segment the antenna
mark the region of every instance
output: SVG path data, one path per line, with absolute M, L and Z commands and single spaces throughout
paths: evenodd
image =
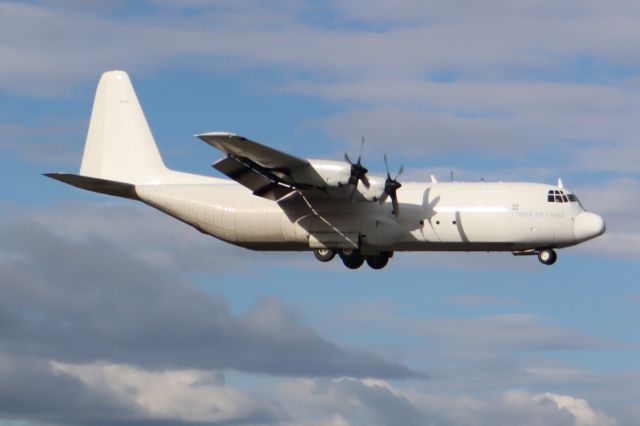
M 450 182 L 453 182 L 454 180 L 454 172 L 452 169 L 450 172 Z

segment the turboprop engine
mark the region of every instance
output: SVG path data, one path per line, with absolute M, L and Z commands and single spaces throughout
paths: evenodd
M 329 189 L 345 189 L 345 195 L 353 197 L 356 191 L 360 193 L 365 200 L 370 201 L 377 201 L 384 196 L 385 182 L 384 178 L 373 176 L 365 176 L 366 181 L 369 185 L 365 184 L 365 179 L 360 179 L 354 180 L 351 170 L 352 168 L 350 164 L 341 161 L 321 160 L 308 160 L 318 174 L 326 183 Z

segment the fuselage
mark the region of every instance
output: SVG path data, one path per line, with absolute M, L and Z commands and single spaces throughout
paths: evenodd
M 391 204 L 359 200 L 353 203 L 306 197 L 296 192 L 277 202 L 254 196 L 252 192 L 235 183 L 216 180 L 215 184 L 138 185 L 135 190 L 141 200 L 193 226 L 202 232 L 243 247 L 260 250 L 308 250 L 319 247 L 349 248 L 351 243 L 358 244 L 362 252 L 443 250 L 454 251 L 523 251 L 548 247 L 568 247 L 604 233 L 604 222 L 595 214 L 586 212 L 573 194 L 562 188 L 544 184 L 500 182 L 404 183 L 398 193 L 400 211 L 397 217 L 391 214 Z

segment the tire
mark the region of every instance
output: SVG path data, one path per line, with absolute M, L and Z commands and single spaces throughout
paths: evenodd
M 321 262 L 328 262 L 332 260 L 335 256 L 336 253 L 334 249 L 320 248 L 318 249 L 314 249 L 313 251 L 315 258 Z
M 365 260 L 364 256 L 360 254 L 359 250 L 343 249 L 345 250 L 340 250 L 339 254 L 345 266 L 350 269 L 357 269 L 362 266 Z
M 544 249 L 539 251 L 538 252 L 538 258 L 540 262 L 546 265 L 552 265 L 556 262 L 557 258 L 557 256 L 556 252 L 552 249 Z
M 373 256 L 367 256 L 366 259 L 368 266 L 375 270 L 378 270 L 383 268 L 387 265 L 389 258 L 389 256 L 385 254 L 381 253 L 381 254 Z

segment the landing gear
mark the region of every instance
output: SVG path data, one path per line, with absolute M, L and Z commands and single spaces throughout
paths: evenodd
M 360 267 L 365 262 L 365 257 L 361 255 L 359 250 L 347 249 L 341 249 L 339 254 L 345 266 L 350 269 L 356 269 Z
M 336 251 L 332 249 L 322 248 L 318 248 L 320 249 L 315 249 L 313 250 L 315 258 L 318 260 L 322 262 L 329 262 L 335 257 Z
M 546 265 L 551 265 L 555 263 L 557 259 L 557 255 L 555 251 L 552 249 L 543 249 L 538 251 L 537 255 L 540 262 Z
M 387 265 L 389 258 L 393 256 L 393 251 L 383 252 L 373 255 L 362 255 L 359 249 L 339 249 L 320 248 L 312 250 L 316 259 L 322 262 L 329 262 L 338 254 L 346 267 L 350 269 L 358 269 L 366 262 L 372 269 L 377 270 L 384 268 Z
M 369 266 L 373 269 L 378 270 L 384 268 L 387 264 L 390 257 L 389 253 L 384 252 L 377 255 L 370 256 L 366 256 L 366 261 Z

